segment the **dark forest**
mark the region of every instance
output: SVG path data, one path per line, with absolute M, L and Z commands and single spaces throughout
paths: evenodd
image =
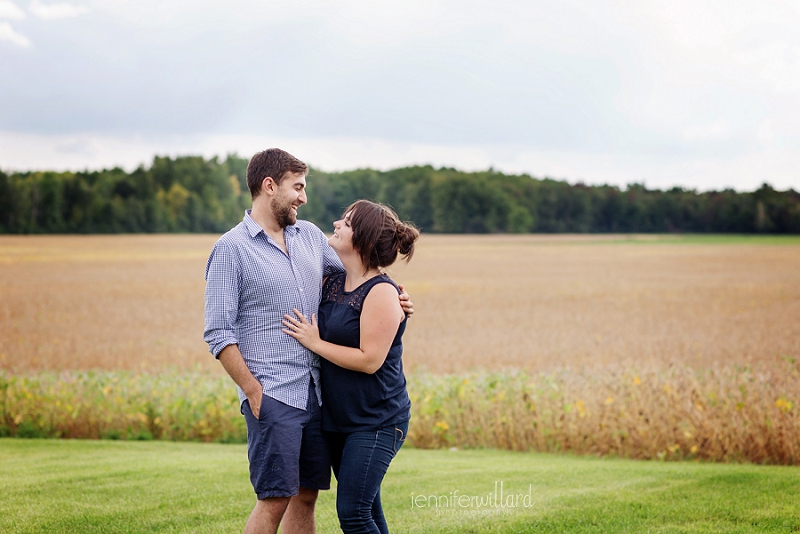
M 700 233 L 800 233 L 800 193 L 793 190 L 778 191 L 766 184 L 751 193 L 731 190 L 704 192 L 675 188 L 666 191 L 649 189 L 637 183 L 622 189 L 615 186 L 592 186 L 523 175 L 509 175 L 492 170 L 468 173 L 449 168 L 418 166 L 382 171 L 363 169 L 331 174 L 312 168 L 308 178 L 308 205 L 300 208 L 300 216 L 327 230 L 347 205 L 357 198 L 369 198 L 392 206 L 404 220 L 412 221 L 426 233 L 531 233 L 683 232 Z M 83 172 L 0 172 L 0 234 L 60 233 L 224 232 L 236 224 L 251 201 L 245 180 L 247 160 L 231 154 L 224 159 L 190 156 L 173 158 L 156 156 L 151 165 L 128 172 L 118 168 Z

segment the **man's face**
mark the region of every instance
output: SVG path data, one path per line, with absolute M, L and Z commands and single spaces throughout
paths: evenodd
M 271 200 L 270 206 L 275 217 L 281 228 L 295 224 L 297 220 L 297 210 L 299 206 L 307 202 L 307 197 L 305 192 L 306 182 L 306 178 L 304 174 L 287 174 L 278 186 L 276 194 Z

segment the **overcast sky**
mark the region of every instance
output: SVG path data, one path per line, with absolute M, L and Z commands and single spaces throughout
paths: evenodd
M 779 188 L 800 188 L 800 0 L 774 1 L 633 0 L 539 1 L 314 1 L 82 0 L 75 2 L 0 0 L 0 169 L 78 169 L 149 164 L 154 154 L 249 155 L 275 145 L 324 170 L 341 170 L 367 166 L 384 169 L 426 163 L 472 170 L 489 168 L 591 183 L 644 183 L 649 186 L 752 190 L 765 181 Z

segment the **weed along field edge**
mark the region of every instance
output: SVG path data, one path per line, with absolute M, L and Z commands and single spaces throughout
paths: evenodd
M 635 459 L 741 461 L 765 464 L 800 465 L 800 417 L 793 400 L 800 389 L 800 366 L 788 361 L 778 365 L 749 368 L 719 365 L 702 371 L 681 367 L 662 369 L 609 368 L 602 370 L 545 372 L 477 372 L 458 375 L 437 375 L 419 370 L 408 375 L 412 412 L 408 444 L 418 448 L 492 448 L 516 451 L 563 452 L 592 455 L 609 455 Z M 0 436 L 31 437 L 228 442 L 246 442 L 246 431 L 235 391 L 226 377 L 205 372 L 147 374 L 124 371 L 44 372 L 29 376 L 0 373 Z

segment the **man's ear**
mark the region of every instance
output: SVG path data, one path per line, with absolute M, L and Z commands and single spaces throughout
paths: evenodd
M 268 176 L 263 179 L 261 185 L 261 190 L 266 193 L 269 194 L 275 193 L 276 185 L 272 177 Z

